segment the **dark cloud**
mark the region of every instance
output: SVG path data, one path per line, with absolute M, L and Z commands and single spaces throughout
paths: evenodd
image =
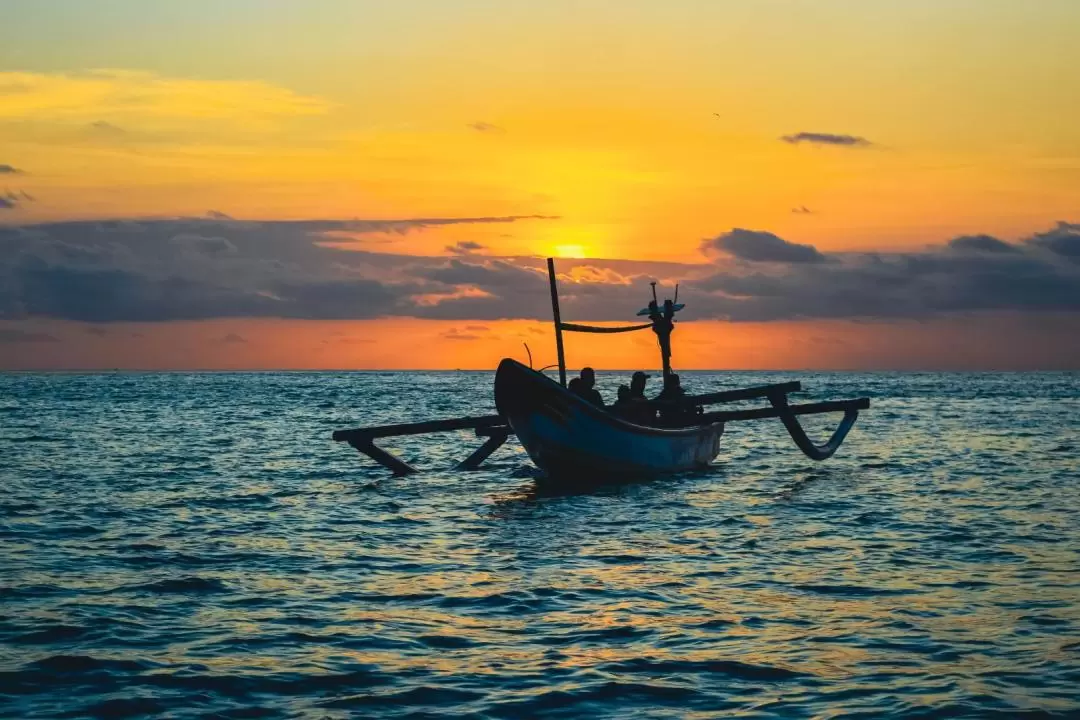
M 16 168 L 9 164 L 0 164 L 0 174 L 23 174 L 22 170 Z
M 497 134 L 503 134 L 506 132 L 504 128 L 490 123 L 478 121 L 468 125 L 468 127 L 480 133 Z
M 446 246 L 446 250 L 451 253 L 457 255 L 467 255 L 478 251 L 487 249 L 487 246 L 473 241 L 462 241 L 456 243 L 453 245 Z
M 29 262 L 17 268 L 13 280 L 21 292 L 20 311 L 31 316 L 43 316 L 98 323 L 121 321 L 143 322 L 274 315 L 275 301 L 255 294 L 176 276 L 157 278 L 121 269 L 97 269 L 47 265 L 36 262 Z
M 1055 254 L 1076 262 L 1080 262 L 1080 223 L 1059 222 L 1055 228 L 1047 232 L 1034 235 L 1028 242 L 1032 246 L 1046 249 Z
M 102 136 L 113 137 L 122 137 L 128 134 L 126 130 L 112 123 L 102 120 L 89 123 L 88 128 L 93 132 Z
M 15 209 L 27 201 L 33 202 L 35 198 L 24 191 L 15 192 L 11 191 L 0 192 L 0 210 L 7 209 Z
M 801 207 L 792 208 L 791 211 L 794 214 L 803 214 L 807 215 L 814 214 L 816 212 L 810 209 L 805 206 L 799 206 Z
M 223 344 L 246 344 L 247 340 L 241 335 L 234 333 L 228 333 L 218 341 Z
M 208 210 L 205 214 L 206 218 L 217 220 L 232 220 L 233 218 L 229 215 L 225 213 L 215 210 Z
M 21 343 L 53 343 L 58 342 L 58 338 L 49 334 L 15 329 L 0 329 L 0 344 Z
M 88 334 L 100 337 L 104 337 L 110 333 L 107 329 L 99 327 L 89 327 L 84 331 Z
M 456 327 L 440 334 L 440 337 L 450 340 L 459 341 L 469 341 L 481 339 L 480 335 L 472 333 L 459 331 Z
M 1067 254 L 1073 247 L 1074 226 L 1062 223 L 1055 230 L 1012 244 L 987 236 L 968 236 L 922 252 L 900 253 L 831 253 L 828 263 L 790 264 L 763 271 L 738 272 L 738 268 L 726 269 L 687 284 L 707 296 L 699 299 L 709 316 L 741 321 L 787 320 L 809 318 L 922 319 L 945 314 L 985 311 L 1080 312 L 1080 270 Z
M 357 319 L 403 316 L 456 321 L 458 335 L 482 336 L 489 321 L 504 319 L 550 320 L 549 288 L 542 257 L 501 258 L 489 256 L 427 257 L 352 250 L 327 241 L 327 232 L 384 232 L 387 222 L 406 229 L 463 221 L 451 219 L 255 222 L 181 218 L 168 220 L 94 221 L 0 227 L 0 318 L 44 317 L 98 323 L 265 317 L 308 319 Z M 563 260 L 558 263 L 562 315 L 568 321 L 630 321 L 648 298 L 648 280 L 662 278 L 664 287 L 683 282 L 684 320 L 718 318 L 740 321 L 792 320 L 802 318 L 918 318 L 975 311 L 1080 312 L 1080 224 L 1062 224 L 1014 243 L 989 236 L 966 236 L 912 253 L 825 253 L 762 231 L 736 229 L 704 243 L 717 256 L 712 264 L 640 263 L 624 260 Z
M 702 247 L 707 251 L 717 251 L 748 262 L 802 263 L 823 263 L 827 259 L 814 246 L 788 242 L 769 232 L 757 231 L 736 228 L 704 242 Z
M 426 279 L 453 286 L 464 285 L 488 288 L 514 288 L 518 290 L 538 289 L 547 288 L 547 278 L 539 272 L 519 266 L 503 260 L 493 260 L 481 263 L 474 263 L 453 259 L 444 265 L 422 270 L 419 274 Z
M 780 139 L 784 142 L 791 144 L 805 143 L 823 145 L 847 147 L 866 147 L 873 144 L 863 137 L 844 134 L 821 133 L 815 132 L 800 132 L 795 134 L 782 136 Z
M 949 241 L 948 246 L 954 250 L 976 252 L 999 253 L 1016 253 L 1020 250 L 1013 245 L 988 235 L 973 235 L 971 236 L 960 236 Z
M 181 246 L 185 246 L 193 252 L 214 256 L 236 254 L 236 248 L 231 241 L 223 237 L 209 236 L 204 236 L 193 234 L 179 234 L 170 239 L 172 243 Z

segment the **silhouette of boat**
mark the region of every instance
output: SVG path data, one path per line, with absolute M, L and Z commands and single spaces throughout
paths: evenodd
M 534 463 L 548 474 L 562 476 L 637 476 L 677 472 L 706 466 L 718 455 L 724 427 L 723 422 L 708 422 L 687 427 L 660 428 L 634 424 L 583 399 L 546 376 L 512 359 L 503 359 L 497 371 L 494 386 L 496 407 L 512 429 Z
M 494 399 L 498 414 L 337 431 L 333 435 L 401 476 L 417 472 L 416 468 L 378 447 L 374 441 L 383 437 L 472 429 L 487 440 L 457 467 L 474 470 L 512 435 L 516 435 L 534 464 L 550 476 L 599 478 L 612 476 L 624 478 L 674 473 L 707 466 L 717 457 L 726 422 L 779 418 L 798 448 L 813 460 L 825 460 L 835 453 L 855 423 L 859 410 L 869 408 L 869 398 L 790 405 L 787 396 L 802 389 L 797 381 L 693 395 L 674 394 L 662 402 L 646 401 L 646 407 L 659 405 L 665 412 L 630 421 L 615 408 L 598 406 L 567 388 L 562 332 L 618 333 L 652 329 L 660 345 L 665 388 L 674 376 L 671 367 L 671 336 L 675 324 L 674 315 L 684 307 L 678 303 L 678 285 L 673 298 L 659 302 L 652 282 L 652 301 L 637 315 L 648 317 L 649 323 L 623 327 L 589 326 L 561 321 L 554 261 L 547 259 L 558 360 L 559 382 L 511 358 L 502 359 L 494 380 Z M 801 426 L 798 416 L 842 411 L 843 418 L 827 443 L 813 444 Z M 759 398 L 768 399 L 769 407 L 706 411 L 705 407 Z

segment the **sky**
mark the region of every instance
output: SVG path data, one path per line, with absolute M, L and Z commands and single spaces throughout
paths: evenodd
M 555 362 L 543 258 L 556 257 L 565 321 L 627 323 L 648 300 L 650 280 L 688 304 L 673 340 L 675 368 L 999 370 L 1080 369 L 1080 4 L 1073 0 L 673 0 L 655 1 L 369 0 L 53 0 L 0 2 L 0 369 L 493 368 L 503 356 Z M 568 337 L 568 364 L 614 368 L 657 367 L 655 339 L 641 334 Z

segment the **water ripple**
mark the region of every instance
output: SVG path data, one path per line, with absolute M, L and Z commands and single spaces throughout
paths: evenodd
M 437 415 L 489 413 L 490 373 L 135 373 L 131 374 L 13 374 L 0 376 L 0 482 L 6 491 L 0 501 L 0 717 L 344 718 L 349 717 L 747 717 L 1064 718 L 1080 716 L 1080 444 L 1080 377 L 1075 374 L 801 374 L 810 400 L 867 394 L 874 400 L 835 459 L 818 465 L 798 455 L 777 423 L 731 425 L 717 468 L 660 481 L 579 489 L 540 485 L 520 446 L 509 443 L 479 473 L 445 471 L 478 443 L 468 432 L 387 440 L 385 445 L 432 472 L 394 479 L 328 437 L 335 428 Z M 792 379 L 787 373 L 685 373 L 684 383 L 700 391 Z M 833 419 L 806 418 L 812 435 L 824 438 Z M 625 378 L 603 376 L 608 395 Z

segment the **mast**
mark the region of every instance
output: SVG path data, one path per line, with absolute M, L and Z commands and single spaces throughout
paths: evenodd
M 662 313 L 654 304 L 655 312 L 649 316 L 653 322 L 653 331 L 657 335 L 661 351 L 663 376 L 665 380 L 671 373 L 671 334 L 674 329 L 672 319 L 674 315 L 674 307 L 671 299 L 665 299 Z
M 671 374 L 671 346 L 670 337 L 674 328 L 673 319 L 675 313 L 682 306 L 677 306 L 671 299 L 664 299 L 662 310 L 656 295 L 656 282 L 651 282 L 653 298 L 648 305 L 647 314 L 652 323 L 652 329 L 657 336 L 661 351 L 663 376 L 664 380 Z M 639 315 L 647 312 L 643 310 Z
M 566 387 L 566 371 L 562 333 L 562 327 L 556 277 L 553 258 L 547 258 L 547 264 L 552 305 L 554 327 L 555 331 L 560 382 L 562 386 Z

